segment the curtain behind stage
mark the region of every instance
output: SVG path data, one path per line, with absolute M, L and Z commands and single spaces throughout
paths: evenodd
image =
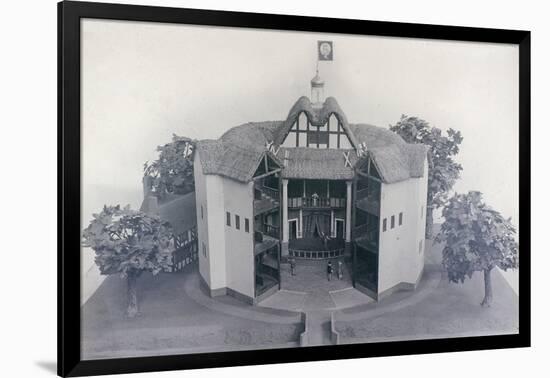
M 303 217 L 304 226 L 303 233 L 303 238 L 318 238 L 322 233 L 326 236 L 330 236 L 330 213 L 324 212 L 304 212 Z

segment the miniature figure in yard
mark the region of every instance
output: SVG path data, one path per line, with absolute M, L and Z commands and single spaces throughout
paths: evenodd
M 449 280 L 456 283 L 464 281 L 466 277 L 471 278 L 475 271 L 482 271 L 484 275 L 485 291 L 485 296 L 480 305 L 489 307 L 493 298 L 491 279 L 491 273 L 493 268 L 497 267 L 503 270 L 518 268 L 518 244 L 515 239 L 516 231 L 509 219 L 505 219 L 501 214 L 482 202 L 481 192 L 471 191 L 466 194 L 455 194 L 443 210 L 445 221 L 442 225 L 436 240 L 445 244 L 443 251 L 443 264 L 447 272 Z
M 458 154 L 460 145 L 463 139 L 460 132 L 452 129 L 447 130 L 447 136 L 443 135 L 441 129 L 435 127 L 431 127 L 428 122 L 419 118 L 402 115 L 400 121 L 394 125 L 390 126 L 390 130 L 398 134 L 408 143 L 416 143 L 423 144 L 430 147 L 428 154 L 428 197 L 426 213 L 426 238 L 431 239 L 433 226 L 433 211 L 443 207 L 454 184 L 459 179 L 462 166 L 454 161 L 453 157 Z
M 96 253 L 95 261 L 103 275 L 118 274 L 127 279 L 128 308 L 126 312 L 128 317 L 132 318 L 139 314 L 136 288 L 137 278 L 145 271 L 151 272 L 155 275 L 171 266 L 173 248 L 171 227 L 166 223 L 161 221 L 159 217 L 149 215 L 139 211 L 132 210 L 128 207 L 122 208 L 118 206 L 105 206 L 99 214 L 94 214 L 94 218 L 83 232 L 83 246 L 92 248 Z
M 294 276 L 296 275 L 296 262 L 295 258 L 291 258 L 290 261 L 291 275 Z
M 329 261 L 327 265 L 327 277 L 328 281 L 331 281 L 333 272 L 333 267 L 331 261 Z
M 338 279 L 341 280 L 342 280 L 343 276 L 343 264 L 341 260 L 339 261 L 338 262 L 338 271 L 337 269 Z

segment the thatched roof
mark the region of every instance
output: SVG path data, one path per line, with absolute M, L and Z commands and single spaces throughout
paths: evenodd
M 353 178 L 354 172 L 352 168 L 345 165 L 344 151 L 349 154 L 349 159 L 353 167 L 357 160 L 357 156 L 354 150 L 318 149 L 303 147 L 297 148 L 282 148 L 278 154 L 279 158 L 283 159 L 284 167 L 282 177 L 287 178 L 318 179 L 341 180 L 348 180 Z M 288 158 L 283 158 L 285 155 L 285 151 L 288 151 Z
M 219 140 L 202 140 L 197 143 L 197 150 L 199 154 L 204 174 L 215 174 L 234 179 L 241 182 L 249 182 L 252 178 L 265 154 L 267 154 L 280 165 L 281 164 L 277 157 L 266 150 L 266 141 L 272 141 L 276 132 L 283 122 L 262 122 L 258 123 L 249 123 L 235 127 L 226 132 Z
M 381 176 L 383 182 L 390 183 L 398 182 L 413 177 L 423 177 L 424 161 L 427 151 L 427 147 L 423 145 L 406 143 L 400 136 L 386 129 L 366 124 L 351 124 L 350 128 L 358 140 L 366 143 L 368 152 Z
M 313 108 L 308 97 L 301 97 L 292 107 L 286 120 L 251 123 L 247 123 L 230 129 L 217 140 L 205 140 L 197 142 L 197 148 L 204 174 L 216 174 L 242 182 L 250 182 L 263 156 L 267 154 L 283 167 L 282 176 L 286 178 L 327 179 L 351 179 L 354 174 L 353 167 L 358 161 L 355 150 L 319 149 L 301 147 L 295 148 L 280 147 L 276 157 L 266 149 L 267 143 L 273 143 L 276 149 L 280 145 L 301 112 L 305 112 L 312 125 L 323 125 L 333 113 L 339 119 L 354 148 L 364 143 L 384 182 L 393 183 L 413 177 L 422 177 L 427 150 L 426 146 L 406 143 L 401 137 L 387 129 L 365 124 L 350 124 L 335 99 L 329 97 L 320 109 Z M 344 152 L 349 152 L 349 157 L 352 167 L 346 166 Z

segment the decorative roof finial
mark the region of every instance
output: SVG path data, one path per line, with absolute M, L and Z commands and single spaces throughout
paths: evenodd
M 324 100 L 324 81 L 320 76 L 317 68 L 316 74 L 311 80 L 311 101 L 314 107 L 322 107 Z

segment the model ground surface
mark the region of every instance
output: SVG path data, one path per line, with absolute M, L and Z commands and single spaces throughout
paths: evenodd
M 179 273 L 163 273 L 156 276 L 144 275 L 139 279 L 140 316 L 132 319 L 125 318 L 126 296 L 126 282 L 117 276 L 109 276 L 82 308 L 82 358 L 88 359 L 251 349 L 275 348 L 340 343 L 358 343 L 392 340 L 514 333 L 518 331 L 518 297 L 498 270 L 493 272 L 494 301 L 490 308 L 479 306 L 484 294 L 482 274 L 476 274 L 462 285 L 449 283 L 441 267 L 441 246 L 427 243 L 425 272 L 415 291 L 402 291 L 376 302 L 352 287 L 349 266 L 344 265 L 344 274 L 340 281 L 335 273 L 331 281 L 327 280 L 326 261 L 306 262 L 297 261 L 296 275 L 292 276 L 288 265 L 283 265 L 281 290 L 254 307 L 227 296 L 210 298 L 201 286 L 198 272 L 194 265 Z

